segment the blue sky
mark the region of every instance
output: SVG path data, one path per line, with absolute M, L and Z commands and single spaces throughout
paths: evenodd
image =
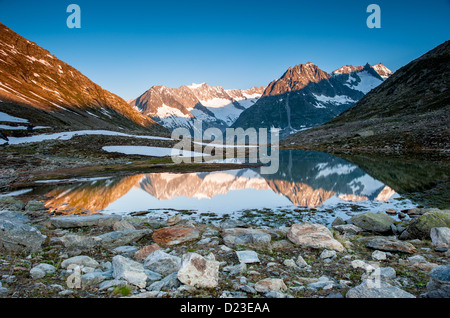
M 371 0 L 339 0 L 307 1 L 297 0 L 259 1 L 247 0 L 133 1 L 42 0 L 38 1 L 0 0 L 0 21 L 21 35 L 43 47 L 62 60 L 73 66 L 104 88 L 126 99 L 135 98 L 154 85 L 165 85 L 169 87 L 178 87 L 184 84 L 206 82 L 211 85 L 219 85 L 227 89 L 266 85 L 272 80 L 281 76 L 288 67 L 311 61 L 329 73 L 345 64 L 362 65 L 367 62 L 374 64 L 381 62 L 394 71 L 450 38 L 450 0 L 419 1 Z M 366 24 L 367 14 L 366 9 L 373 2 L 381 7 L 381 29 L 369 29 Z M 81 9 L 81 29 L 69 29 L 66 24 L 68 4 L 77 3 Z

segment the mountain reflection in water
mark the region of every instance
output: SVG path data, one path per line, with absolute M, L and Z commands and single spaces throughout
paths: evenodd
M 325 153 L 289 150 L 280 152 L 280 170 L 274 175 L 259 175 L 258 170 L 247 168 L 227 171 L 190 173 L 154 173 L 76 183 L 55 185 L 42 185 L 34 190 L 49 198 L 45 204 L 53 212 L 60 214 L 73 214 L 96 211 L 102 211 L 106 213 L 127 213 L 152 209 L 169 209 L 192 210 L 200 212 L 213 212 L 218 214 L 231 213 L 245 209 L 256 209 L 285 207 L 290 208 L 306 207 L 315 208 L 327 204 L 332 205 L 368 201 L 385 201 L 398 196 L 394 190 L 373 178 L 355 165 L 344 160 Z

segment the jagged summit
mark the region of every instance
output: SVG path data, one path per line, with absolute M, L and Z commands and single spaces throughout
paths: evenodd
M 376 71 L 383 79 L 387 79 L 389 77 L 394 73 L 381 63 L 377 64 L 372 66 Z
M 373 66 L 367 62 L 364 66 L 360 66 L 346 65 L 332 72 L 333 75 L 344 74 L 348 74 L 359 71 L 363 71 L 364 70 L 369 71 L 372 69 L 383 79 L 387 78 L 393 74 L 393 72 L 391 71 L 381 63 L 373 65 Z

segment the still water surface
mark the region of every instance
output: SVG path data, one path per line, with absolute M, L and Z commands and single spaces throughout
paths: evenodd
M 401 196 L 393 189 L 365 172 L 357 166 L 343 159 L 324 153 L 308 151 L 282 150 L 280 154 L 280 166 L 278 172 L 272 175 L 261 175 L 258 168 L 246 168 L 216 172 L 182 173 L 156 173 L 135 175 L 117 178 L 112 177 L 72 180 L 72 182 L 36 183 L 29 195 L 41 195 L 47 198 L 45 204 L 56 214 L 76 214 L 96 211 L 104 213 L 127 214 L 149 210 L 145 217 L 168 217 L 180 211 L 199 221 L 219 221 L 225 217 L 238 218 L 260 225 L 282 225 L 290 222 L 307 221 L 329 224 L 338 216 L 346 219 L 354 214 L 366 211 L 385 211 L 391 207 L 398 211 L 416 206 L 413 202 Z

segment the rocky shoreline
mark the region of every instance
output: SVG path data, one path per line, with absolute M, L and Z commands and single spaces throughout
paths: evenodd
M 12 197 L 2 197 L 0 201 L 0 298 L 112 298 L 116 297 L 147 298 L 444 298 L 450 297 L 450 266 L 449 261 L 450 227 L 450 210 L 428 209 L 414 209 L 402 212 L 390 211 L 376 213 L 368 212 L 355 215 L 347 220 L 336 218 L 330 228 L 320 224 L 306 223 L 288 224 L 280 228 L 253 227 L 238 220 L 224 219 L 220 224 L 199 224 L 178 213 L 166 219 L 152 217 L 150 213 L 143 216 L 130 216 L 93 214 L 78 216 L 52 216 L 40 201 L 23 202 Z M 396 221 L 390 214 L 400 216 L 401 221 Z

